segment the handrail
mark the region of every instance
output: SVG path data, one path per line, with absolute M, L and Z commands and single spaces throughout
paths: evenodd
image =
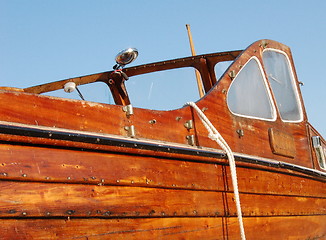
M 210 58 L 215 59 L 216 63 L 218 62 L 234 60 L 243 50 L 232 51 L 222 52 L 210 54 L 200 55 L 170 60 L 141 65 L 133 67 L 125 68 L 124 71 L 129 76 L 133 76 L 152 72 L 184 67 L 195 67 L 195 63 L 200 61 L 201 58 L 209 59 Z M 24 88 L 24 92 L 38 94 L 49 92 L 61 89 L 63 89 L 65 83 L 70 82 L 74 82 L 77 86 L 86 84 L 94 82 L 103 82 L 107 83 L 109 79 L 110 74 L 115 71 L 107 71 L 105 72 L 99 73 L 78 77 L 61 80 L 30 87 Z

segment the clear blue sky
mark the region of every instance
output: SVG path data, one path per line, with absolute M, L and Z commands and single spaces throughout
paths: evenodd
M 291 47 L 299 80 L 306 84 L 301 88 L 309 120 L 322 135 L 326 138 L 326 107 L 325 103 L 326 79 L 324 72 L 326 61 L 326 0 L 309 1 L 291 0 L 258 1 L 180 0 L 166 0 L 162 1 L 150 0 L 119 1 L 105 0 L 0 0 L 0 86 L 26 87 L 52 81 L 111 70 L 114 63 L 114 58 L 117 52 L 127 47 L 136 47 L 139 51 L 139 57 L 133 65 L 187 56 L 190 52 L 185 24 L 190 24 L 197 54 L 201 54 L 221 51 L 243 49 L 256 40 L 266 38 L 279 41 Z M 186 87 L 175 84 L 178 90 Z

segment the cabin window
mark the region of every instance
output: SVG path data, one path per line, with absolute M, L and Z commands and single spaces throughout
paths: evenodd
M 103 82 L 94 82 L 87 84 L 78 86 L 78 88 L 86 101 L 114 104 L 114 101 L 112 95 L 108 86 Z M 76 90 L 70 93 L 66 93 L 63 89 L 53 91 L 44 93 L 44 95 L 63 98 L 67 98 L 72 99 L 81 100 L 81 98 Z
M 154 72 L 140 75 L 132 76 L 125 82 L 131 104 L 135 107 L 145 108 L 157 110 L 167 110 L 181 108 L 187 102 L 192 101 L 196 101 L 199 99 L 199 95 L 197 85 L 195 74 L 195 69 L 191 67 L 187 67 Z
M 215 75 L 217 80 L 221 80 L 220 79 L 223 75 L 225 72 L 233 62 L 234 61 L 221 61 L 223 62 L 219 62 L 215 65 L 214 69 Z
M 263 74 L 261 65 L 256 57 L 253 57 L 244 65 L 240 71 L 236 76 L 232 82 L 228 92 L 227 99 L 227 103 L 230 110 L 233 114 L 245 117 L 268 120 L 275 120 L 275 109 L 271 100 L 271 95 L 267 86 L 267 84 Z
M 294 76 L 290 64 L 288 57 L 282 52 L 276 50 L 268 49 L 263 52 L 263 60 L 269 82 L 276 100 L 277 104 L 282 120 L 286 121 L 297 122 L 301 121 L 303 116 L 300 104 L 298 93 L 295 84 Z

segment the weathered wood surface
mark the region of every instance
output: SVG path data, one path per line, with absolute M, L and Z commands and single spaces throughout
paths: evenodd
M 125 129 L 126 126 L 134 125 L 136 130 L 136 137 L 185 144 L 187 144 L 187 135 L 195 135 L 197 145 L 215 148 L 219 148 L 216 143 L 210 140 L 207 136 L 207 131 L 202 124 L 195 113 L 188 108 L 177 110 L 164 112 L 141 109 L 134 109 L 134 115 L 128 118 L 120 106 L 107 105 L 98 103 L 92 103 L 81 101 L 55 99 L 51 97 L 30 95 L 24 93 L 0 92 L 0 120 L 4 121 L 35 125 L 84 131 L 114 134 L 128 137 L 128 133 Z M 269 142 L 268 128 L 280 126 L 278 122 L 259 122 L 248 119 L 240 119 L 234 122 L 230 117 L 230 113 L 226 113 L 227 117 L 219 118 L 228 109 L 225 105 L 222 111 L 216 101 L 223 102 L 226 95 L 220 96 L 215 96 L 212 94 L 214 98 L 212 100 L 209 94 L 205 99 L 204 104 L 200 102 L 198 104 L 200 108 L 208 108 L 205 113 L 227 141 L 233 151 L 258 156 L 264 157 L 297 164 L 308 167 L 312 166 L 307 137 L 304 123 L 297 124 L 292 127 L 287 129 L 287 133 L 294 135 L 296 152 L 294 158 L 289 158 L 282 156 L 273 154 Z M 194 120 L 194 129 L 187 130 L 184 126 L 185 122 L 192 119 Z M 245 135 L 240 139 L 237 133 L 237 129 L 242 129 Z M 155 118 L 155 124 L 149 124 Z M 217 116 L 215 112 L 221 112 Z
M 233 193 L 225 192 L 183 190 L 139 187 L 117 186 L 97 186 L 73 184 L 64 184 L 24 183 L 18 182 L 0 181 L 1 195 L 0 217 L 44 217 L 53 216 L 58 217 L 62 216 L 93 217 L 146 217 L 150 216 L 154 217 L 175 216 L 236 216 L 236 212 Z M 244 216 L 274 216 L 317 215 L 321 214 L 326 215 L 326 198 L 322 198 L 298 196 L 262 195 L 241 193 L 242 212 Z
M 233 191 L 229 167 L 225 164 L 186 161 L 181 159 L 171 159 L 131 155 L 125 155 L 113 153 L 85 151 L 14 145 L 0 144 L 0 180 L 18 180 L 23 181 L 77 183 L 81 184 L 121 185 L 172 188 L 217 191 Z M 269 167 L 258 166 L 253 164 L 238 164 L 237 172 L 240 192 L 253 193 L 318 197 L 326 197 L 325 182 L 316 180 L 286 171 Z
M 0 239 L 18 239 L 22 240 L 33 239 L 41 240 L 42 239 L 80 239 L 84 240 L 121 239 L 206 239 L 215 239 L 239 239 L 239 230 L 236 218 L 222 218 L 218 217 L 206 218 L 187 218 L 149 218 L 127 219 L 54 219 L 49 220 L 45 219 L 7 219 L 2 221 Z M 244 218 L 247 239 L 269 239 L 274 240 L 285 239 L 289 239 L 290 232 L 292 239 L 312 239 L 321 240 L 325 238 L 326 221 L 325 216 L 309 216 L 299 217 L 292 216 L 288 217 L 256 217 Z M 78 233 L 75 232 L 78 228 Z

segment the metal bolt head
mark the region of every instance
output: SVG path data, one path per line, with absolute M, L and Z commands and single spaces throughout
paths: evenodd
M 233 70 L 228 73 L 228 74 L 232 81 L 234 79 L 236 75 L 235 70 Z
M 148 122 L 151 124 L 155 124 L 157 121 L 154 119 L 153 119 Z
M 236 130 L 237 134 L 238 132 L 239 138 L 240 138 L 244 136 L 244 131 L 241 129 Z
M 184 123 L 184 127 L 189 130 L 190 128 L 191 130 L 194 126 L 193 125 L 193 121 L 191 120 L 189 120 Z

